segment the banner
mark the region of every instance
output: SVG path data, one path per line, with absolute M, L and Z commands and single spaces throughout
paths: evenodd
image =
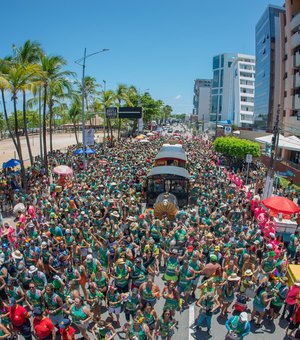
M 88 145 L 94 145 L 94 129 L 85 129 L 85 144 Z

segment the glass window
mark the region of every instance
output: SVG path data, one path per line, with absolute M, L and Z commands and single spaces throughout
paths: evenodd
M 213 59 L 213 69 L 215 69 L 219 68 L 219 56 L 215 56 Z
M 223 69 L 224 65 L 224 55 L 222 55 L 221 58 L 221 66 Z
M 214 87 L 219 87 L 219 71 L 214 71 L 213 76 L 213 87 L 216 88 Z
M 217 95 L 213 95 L 215 96 L 212 96 L 212 113 L 216 113 L 217 111 L 218 100 L 218 96 Z
M 220 95 L 219 100 L 219 111 L 217 112 L 221 113 L 222 111 L 222 95 Z
M 222 68 L 221 72 L 221 76 L 220 87 L 223 87 L 223 74 L 224 72 Z

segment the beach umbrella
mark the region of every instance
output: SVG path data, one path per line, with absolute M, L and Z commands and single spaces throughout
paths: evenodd
M 151 132 L 150 132 L 146 134 L 148 135 L 146 136 L 153 136 L 156 135 Z
M 13 211 L 13 212 L 16 216 L 18 212 L 24 212 L 26 210 L 24 204 L 22 203 L 18 203 L 18 204 L 14 206 Z
M 292 201 L 289 199 L 285 197 L 279 196 L 272 196 L 262 201 L 263 204 L 268 208 L 274 211 L 279 212 L 286 214 L 294 214 L 298 212 L 300 212 L 300 208 Z
M 82 148 L 78 149 L 74 152 L 74 155 L 81 155 L 83 152 Z
M 140 134 L 142 135 L 138 135 L 138 136 L 134 138 L 137 139 L 139 140 L 140 139 L 145 139 L 146 137 L 147 136 Z
M 10 159 L 10 160 L 4 163 L 3 164 L 3 168 L 12 168 L 20 165 L 20 161 L 16 159 Z
M 141 143 L 149 143 L 149 140 L 145 139 L 143 139 L 138 141 Z
M 56 167 L 53 170 L 53 171 L 55 174 L 64 175 L 71 175 L 73 174 L 73 170 L 69 167 L 64 165 L 60 165 Z
M 88 154 L 95 154 L 95 150 L 94 150 L 90 148 L 86 148 L 85 153 Z

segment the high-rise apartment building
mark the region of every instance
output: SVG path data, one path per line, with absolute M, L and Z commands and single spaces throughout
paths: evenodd
M 193 114 L 198 116 L 198 120 L 201 121 L 208 122 L 210 118 L 211 98 L 211 90 L 212 80 L 210 79 L 196 79 L 194 85 L 193 110 Z
M 215 122 L 217 117 L 218 121 L 230 119 L 231 115 L 230 108 L 232 92 L 231 85 L 231 66 L 233 62 L 236 55 L 228 53 L 224 53 L 213 57 L 213 77 L 211 95 L 211 106 L 210 121 Z
M 253 116 L 254 114 L 254 98 L 255 76 L 255 57 L 251 55 L 237 54 L 231 66 L 231 85 L 230 86 L 232 90 L 230 103 L 229 108 L 229 113 L 232 115 L 228 117 L 234 124 L 240 127 L 252 127 L 254 122 Z
M 254 103 L 254 128 L 259 130 L 272 131 L 275 121 L 277 108 L 281 101 L 280 96 L 283 91 L 281 84 L 280 71 L 282 63 L 281 41 L 282 39 L 282 28 L 280 24 L 280 17 L 284 14 L 285 10 L 283 7 L 269 5 L 259 20 L 255 28 L 256 54 L 255 92 Z
M 282 20 L 281 20 L 284 37 L 281 42 L 281 46 L 283 51 L 283 63 L 281 75 L 284 83 L 284 88 L 282 101 L 283 113 L 282 131 L 286 134 L 291 134 L 300 136 L 300 1 L 294 0 L 285 0 L 285 16 L 282 16 Z M 297 163 L 300 163 L 300 153 L 297 157 Z

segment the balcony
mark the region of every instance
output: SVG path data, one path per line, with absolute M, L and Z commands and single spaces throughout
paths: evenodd
M 290 25 L 291 27 L 291 31 L 295 30 L 300 24 L 300 13 L 296 14 L 298 15 L 295 15 L 291 21 Z
M 291 40 L 291 45 L 293 49 L 300 45 L 300 34 L 298 31 L 292 35 Z

